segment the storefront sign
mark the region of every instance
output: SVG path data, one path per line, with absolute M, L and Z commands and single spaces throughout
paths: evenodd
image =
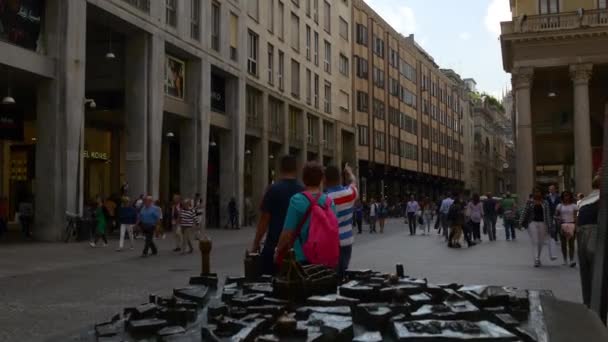
M 109 158 L 107 154 L 108 153 L 103 152 L 91 151 L 86 151 L 86 149 L 83 153 L 84 158 L 87 159 L 106 160 L 110 159 Z
M 225 98 L 225 79 L 217 74 L 211 74 L 211 107 L 214 111 L 224 113 L 226 109 Z
M 28 49 L 36 50 L 41 26 L 41 18 L 44 12 L 44 0 L 13 0 L 9 1 L 0 1 L 0 40 L 4 40 Z
M 185 83 L 185 78 L 186 70 L 184 61 L 166 54 L 165 77 L 165 94 L 178 99 L 182 100 L 184 99 Z
M 23 116 L 19 108 L 13 105 L 0 105 L 0 139 L 4 140 L 23 141 L 24 139 L 24 135 Z

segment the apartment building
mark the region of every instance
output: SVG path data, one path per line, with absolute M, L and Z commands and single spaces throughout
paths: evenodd
M 247 74 L 246 105 L 245 194 L 258 204 L 267 185 L 278 177 L 276 162 L 282 154 L 297 155 L 301 163 L 316 159 L 326 165 L 334 164 L 340 166 L 346 163 L 355 164 L 355 136 L 351 103 L 351 2 L 346 0 L 335 1 L 325 0 L 247 0 L 246 5 Z
M 362 193 L 370 197 L 385 196 L 392 200 L 397 200 L 409 194 L 437 196 L 443 191 L 461 189 L 463 185 L 463 152 L 461 118 L 464 112 L 461 101 L 463 97 L 458 84 L 442 71 L 429 54 L 416 43 L 413 36 L 405 37 L 398 33 L 363 1 L 354 0 L 352 13 L 353 45 L 353 105 L 357 127 L 357 154 L 362 185 Z
M 608 15 L 607 2 L 603 0 L 512 0 L 511 5 L 513 19 L 501 24 L 502 30 L 501 41 L 504 70 L 511 73 L 515 99 L 516 125 L 517 191 L 522 202 L 535 185 L 559 184 L 565 189 L 586 193 L 591 190 L 592 175 L 600 165 L 603 141 L 603 123 L 608 96 L 605 90 L 608 86 Z

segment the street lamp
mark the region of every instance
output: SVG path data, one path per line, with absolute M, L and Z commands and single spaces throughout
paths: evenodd
M 15 104 L 16 103 L 15 99 L 11 96 L 10 79 L 10 71 L 7 70 L 7 94 L 2 100 L 2 104 L 9 105 Z

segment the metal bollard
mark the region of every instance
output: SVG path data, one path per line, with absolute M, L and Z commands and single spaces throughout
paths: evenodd
M 202 238 L 204 239 L 199 240 L 199 249 L 201 253 L 202 269 L 202 275 L 206 275 L 210 274 L 210 253 L 212 249 L 212 241 L 207 237 Z

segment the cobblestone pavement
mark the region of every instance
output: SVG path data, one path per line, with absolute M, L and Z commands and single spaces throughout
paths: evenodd
M 167 236 L 166 240 L 159 240 L 160 252 L 158 257 L 139 258 L 144 241 L 138 239 L 136 251 L 114 252 L 117 242 L 112 240 L 109 247 L 92 249 L 85 243 L 56 243 L 0 244 L 0 328 L 0 341 L 65 341 L 62 337 L 74 334 L 121 311 L 123 307 L 144 302 L 149 293 L 168 294 L 173 288 L 185 285 L 189 276 L 199 272 L 200 259 L 198 254 L 182 256 L 169 252 L 174 246 L 173 236 Z M 561 260 L 550 262 L 545 252 L 544 266 L 538 269 L 532 267 L 532 249 L 526 232 L 519 232 L 518 241 L 510 242 L 504 241 L 504 231 L 499 227 L 498 233 L 499 241 L 485 242 L 470 249 L 448 249 L 433 230 L 429 236 L 410 237 L 406 225 L 400 220 L 390 220 L 383 234 L 370 234 L 366 232 L 356 237 L 351 268 L 371 268 L 383 271 L 393 271 L 395 263 L 403 263 L 408 274 L 426 278 L 435 283 L 497 284 L 528 288 L 552 289 L 557 297 L 577 302 L 581 301 L 578 269 L 561 266 Z M 243 273 L 243 256 L 253 237 L 254 229 L 249 228 L 238 231 L 214 230 L 209 232 L 213 241 L 212 268 L 222 276 Z

